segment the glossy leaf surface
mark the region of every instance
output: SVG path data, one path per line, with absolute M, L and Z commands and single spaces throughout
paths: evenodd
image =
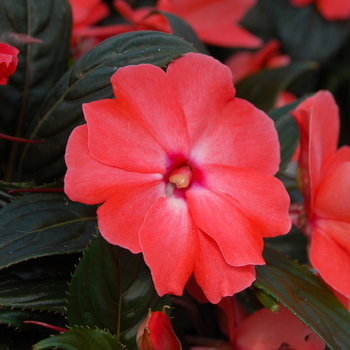
M 20 135 L 24 135 L 49 90 L 61 77 L 67 69 L 71 35 L 71 12 L 68 0 L 2 0 L 0 8 L 0 34 L 1 42 L 5 41 L 19 49 L 19 62 L 16 71 L 9 81 L 8 86 L 0 88 L 1 119 L 0 126 L 11 135 L 15 134 L 18 123 L 23 124 L 17 127 L 22 130 Z M 21 42 L 12 34 L 26 34 L 42 41 L 42 43 L 26 44 Z
M 256 267 L 257 280 L 254 282 L 254 286 L 269 294 L 291 310 L 295 314 L 324 340 L 330 348 L 336 350 L 349 349 L 350 339 L 350 314 L 328 288 L 322 280 L 318 278 L 303 266 L 289 259 L 284 257 L 273 250 L 265 247 L 263 255 L 267 265 Z
M 32 194 L 23 196 L 9 204 L 0 211 L 0 268 L 8 266 L 27 259 L 48 255 L 63 254 L 83 251 L 89 243 L 96 226 L 96 206 L 89 206 L 70 201 L 64 194 Z
M 293 62 L 288 66 L 280 68 L 263 70 L 260 72 L 249 77 L 236 85 L 237 92 L 237 96 L 247 100 L 254 104 L 256 107 L 265 111 L 272 109 L 280 92 L 287 89 L 291 84 L 295 80 L 302 74 L 310 70 L 317 68 L 317 64 L 312 61 L 302 61 L 298 62 Z
M 68 317 L 69 327 L 82 326 L 92 328 L 106 329 L 118 338 L 117 339 L 131 350 L 136 348 L 136 333 L 141 323 L 146 317 L 149 308 L 160 311 L 165 304 L 170 305 L 170 297 L 160 298 L 155 290 L 150 272 L 144 262 L 141 254 L 135 255 L 128 251 L 117 246 L 110 245 L 100 235 L 96 235 L 85 253 L 74 274 L 69 288 L 68 305 Z
M 111 334 L 99 329 L 94 329 L 74 328 L 62 334 L 54 336 L 43 340 L 38 343 L 34 346 L 33 350 L 37 350 L 57 348 L 65 350 L 126 350 Z
M 0 271 L 0 306 L 19 308 L 33 310 L 45 310 L 66 313 L 66 300 L 68 289 L 68 284 L 77 263 L 79 254 L 61 256 L 53 256 L 34 259 L 11 266 Z
M 26 145 L 23 153 L 22 178 L 37 179 L 38 185 L 42 182 L 50 182 L 63 176 L 66 169 L 64 158 L 65 147 L 69 136 L 75 126 L 85 123 L 81 106 L 85 103 L 100 99 L 113 97 L 112 87 L 110 83 L 110 79 L 117 69 L 124 66 L 148 63 L 164 68 L 169 62 L 187 52 L 195 51 L 194 47 L 189 43 L 175 36 L 157 32 L 150 32 L 141 31 L 123 34 L 107 39 L 81 57 L 61 79 L 48 95 L 37 117 L 33 122 L 26 138 L 33 139 L 45 139 L 47 143 Z

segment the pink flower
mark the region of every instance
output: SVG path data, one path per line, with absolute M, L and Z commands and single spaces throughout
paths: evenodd
M 134 30 L 141 24 L 146 26 L 150 29 L 164 31 L 164 27 L 168 33 L 169 27 L 165 25 L 161 15 L 155 16 L 147 17 L 154 9 L 174 14 L 186 21 L 191 26 L 202 41 L 208 44 L 227 47 L 242 47 L 255 48 L 261 46 L 262 42 L 261 39 L 253 35 L 238 24 L 244 17 L 248 10 L 254 6 L 256 2 L 255 0 L 194 0 L 190 1 L 184 0 L 158 0 L 155 9 L 147 8 L 132 11 L 125 0 L 115 0 L 114 5 L 121 14 L 125 18 L 136 26 Z
M 284 306 L 280 305 L 280 309 L 278 313 L 274 313 L 266 308 L 260 309 L 249 316 L 235 297 L 228 297 L 222 299 L 218 306 L 226 313 L 220 317 L 222 331 L 230 338 L 228 343 L 214 348 L 210 347 L 192 347 L 191 350 L 257 350 L 323 350 L 326 344 L 306 325 Z
M 350 190 L 350 147 L 344 146 L 337 150 L 339 127 L 339 121 L 338 108 L 331 94 L 326 91 L 321 91 L 300 104 L 296 110 L 292 113 L 299 125 L 301 137 L 300 142 L 300 154 L 298 162 L 298 176 L 299 186 L 304 197 L 304 205 L 294 204 L 291 208 L 293 223 L 302 229 L 310 241 L 310 261 L 323 279 L 338 292 L 350 299 L 350 208 L 348 194 Z
M 6 85 L 8 81 L 8 77 L 14 73 L 17 67 L 18 60 L 17 56 L 19 52 L 20 51 L 16 48 L 5 43 L 0 43 L 0 85 Z
M 321 350 L 325 349 L 325 343 L 306 325 L 300 320 L 289 310 L 281 305 L 279 313 L 274 313 L 266 308 L 257 311 L 243 321 L 238 328 L 235 335 L 234 350 L 311 350 Z
M 163 312 L 156 311 L 152 313 L 150 309 L 146 318 L 139 328 L 136 338 L 137 342 L 137 346 L 139 350 L 182 350 L 181 344 L 175 334 L 171 323 L 163 308 Z
M 291 60 L 290 56 L 280 53 L 280 44 L 277 39 L 272 39 L 266 43 L 263 48 L 255 52 L 247 51 L 243 51 L 236 53 L 231 56 L 224 62 L 231 70 L 233 77 L 233 82 L 237 83 L 253 74 L 257 73 L 261 70 L 266 68 L 269 69 L 277 68 L 286 66 L 290 64 Z M 295 95 L 287 91 L 282 91 L 277 98 L 275 105 L 276 109 L 292 102 L 296 99 Z
M 111 79 L 116 98 L 97 101 L 82 105 L 87 125 L 78 126 L 69 138 L 66 153 L 67 173 L 65 179 L 65 191 L 72 200 L 90 204 L 103 203 L 97 211 L 100 232 L 108 242 L 128 249 L 135 253 L 143 253 L 145 261 L 151 270 L 155 286 L 159 295 L 170 294 L 181 295 L 185 284 L 192 273 L 210 301 L 217 304 L 223 296 L 231 295 L 248 287 L 255 279 L 254 265 L 262 264 L 263 237 L 270 237 L 287 233 L 291 227 L 288 213 L 289 197 L 281 182 L 272 175 L 277 172 L 280 159 L 278 139 L 272 120 L 248 102 L 235 97 L 235 91 L 229 69 L 211 57 L 199 54 L 189 53 L 169 64 L 166 73 L 160 68 L 147 64 L 119 68 Z
M 350 17 L 350 0 L 290 0 L 292 5 L 299 8 L 307 6 L 314 2 L 315 2 L 319 12 L 327 21 L 346 20 Z

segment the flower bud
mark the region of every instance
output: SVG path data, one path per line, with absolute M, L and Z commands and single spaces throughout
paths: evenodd
M 157 311 L 153 313 L 150 309 L 146 318 L 140 327 L 137 333 L 137 346 L 139 350 L 182 350 L 181 344 L 174 332 L 171 323 L 169 319 L 165 313 L 164 307 L 162 312 Z

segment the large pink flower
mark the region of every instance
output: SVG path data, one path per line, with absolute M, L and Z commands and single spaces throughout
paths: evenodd
M 19 50 L 16 48 L 12 46 L 5 43 L 0 43 L 0 85 L 6 85 L 8 81 L 8 77 L 14 73 L 17 67 L 18 60 L 17 57 Z
M 179 0 L 158 0 L 155 8 L 144 8 L 132 10 L 125 0 L 114 0 L 114 4 L 117 9 L 127 20 L 133 24 L 130 29 L 137 30 L 141 25 L 154 30 L 169 31 L 169 26 L 161 16 L 148 15 L 156 9 L 158 10 L 174 14 L 186 21 L 191 26 L 202 41 L 208 44 L 227 47 L 240 47 L 255 48 L 261 46 L 262 42 L 261 39 L 255 36 L 238 24 L 242 20 L 249 9 L 255 5 L 256 0 Z
M 342 20 L 347 20 L 350 16 L 350 0 L 290 0 L 293 6 L 298 7 L 304 7 L 314 2 L 315 2 L 320 13 L 325 19 L 329 21 Z
M 310 249 L 310 261 L 314 267 L 325 281 L 336 290 L 350 299 L 350 202 L 348 196 L 350 192 L 350 147 L 344 146 L 337 150 L 337 146 L 339 130 L 339 121 L 338 108 L 331 94 L 326 91 L 321 91 L 300 104 L 293 114 L 299 126 L 301 135 L 300 146 L 300 154 L 298 162 L 298 175 L 301 191 L 304 197 L 304 208 L 298 208 L 298 204 L 291 206 L 293 217 L 293 222 L 302 229 L 311 242 Z
M 210 301 L 217 304 L 223 296 L 231 295 L 248 287 L 255 279 L 254 265 L 262 263 L 263 237 L 270 237 L 287 233 L 290 227 L 288 212 L 289 197 L 281 182 L 274 177 L 280 160 L 277 134 L 272 121 L 262 112 L 246 101 L 236 98 L 229 69 L 210 56 L 189 53 L 169 64 L 166 73 L 160 68 L 147 64 L 119 68 L 111 79 L 116 98 L 97 101 L 83 105 L 87 125 L 76 127 L 67 144 L 66 159 L 68 169 L 65 179 L 65 191 L 72 200 L 89 204 L 104 203 L 98 210 L 98 224 L 102 235 L 110 243 L 124 247 L 135 253 L 142 253 L 151 270 L 156 289 L 160 295 L 169 294 L 181 295 L 185 284 L 192 273 Z

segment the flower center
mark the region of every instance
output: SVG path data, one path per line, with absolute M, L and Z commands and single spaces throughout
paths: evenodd
M 169 179 L 170 182 L 176 185 L 177 188 L 180 189 L 188 187 L 192 179 L 192 172 L 188 166 L 184 166 L 180 168 L 173 171 L 170 176 Z

